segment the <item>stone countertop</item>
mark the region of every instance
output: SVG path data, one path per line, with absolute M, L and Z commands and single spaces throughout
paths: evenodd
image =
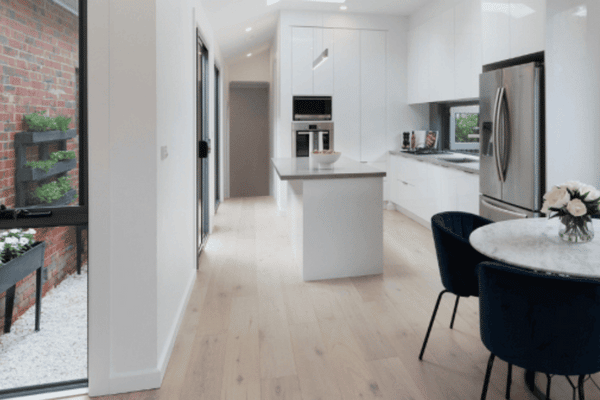
M 479 161 L 479 157 L 466 154 L 449 152 L 447 153 L 424 155 L 417 155 L 409 152 L 399 151 L 390 151 L 390 154 L 413 159 L 420 161 L 442 166 L 452 168 L 469 173 L 478 174 L 480 166 Z M 442 158 L 446 158 L 461 159 L 466 158 L 476 160 L 476 162 L 454 163 L 443 160 Z
M 600 258 L 600 241 L 598 237 L 587 243 L 569 243 L 562 240 L 558 235 L 560 223 L 558 218 L 551 219 L 543 218 L 527 218 L 504 221 L 486 225 L 475 230 L 470 236 L 469 241 L 474 248 L 481 253 L 493 259 L 501 261 L 517 266 L 545 272 L 600 279 L 600 270 L 597 263 Z M 600 220 L 593 219 L 593 225 L 596 232 L 600 231 Z
M 319 169 L 319 165 L 310 157 L 286 158 L 272 158 L 271 160 L 281 180 L 296 180 L 319 179 L 334 179 L 353 178 L 376 177 L 382 177 L 386 176 L 386 172 L 373 167 L 364 163 L 358 162 L 342 156 L 339 160 L 332 165 L 332 169 Z

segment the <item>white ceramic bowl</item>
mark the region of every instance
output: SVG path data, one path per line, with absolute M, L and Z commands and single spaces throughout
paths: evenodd
M 332 164 L 336 162 L 340 157 L 341 156 L 341 152 L 335 152 L 337 153 L 329 154 L 310 154 L 314 161 L 315 161 L 319 164 L 319 168 L 322 169 L 332 169 Z

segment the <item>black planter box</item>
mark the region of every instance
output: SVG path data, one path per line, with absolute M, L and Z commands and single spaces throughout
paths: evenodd
M 64 160 L 57 162 L 47 173 L 43 169 L 27 167 L 17 169 L 17 181 L 22 182 L 34 181 L 38 181 L 61 173 L 69 171 L 76 167 L 77 163 L 77 159 L 72 159 L 68 160 Z
M 65 132 L 59 130 L 55 131 L 35 132 L 20 132 L 15 134 L 15 142 L 19 144 L 35 144 L 54 141 L 71 139 L 76 136 L 76 129 L 70 129 Z
M 45 242 L 36 242 L 32 248 L 20 256 L 4 264 L 0 265 L 0 293 L 6 292 L 5 301 L 5 310 L 4 333 L 10 333 L 16 288 L 16 284 L 36 270 L 36 307 L 35 330 L 39 332 L 40 326 L 42 287 L 42 269 L 44 264 Z
M 72 189 L 67 192 L 60 198 L 50 203 L 44 203 L 33 205 L 25 206 L 25 208 L 30 209 L 50 207 L 55 207 L 68 205 L 73 201 L 76 194 L 76 189 Z
M 43 266 L 44 260 L 45 242 L 38 242 L 34 247 L 19 257 L 4 264 L 0 265 L 0 293 L 2 293 L 18 282 L 26 277 L 34 271 Z

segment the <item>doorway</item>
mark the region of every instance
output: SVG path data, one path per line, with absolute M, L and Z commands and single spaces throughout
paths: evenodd
M 40 0 L 35 2 L 3 2 L 5 20 L 0 21 L 0 28 L 15 39 L 4 46 L 6 64 L 20 67 L 5 68 L 0 106 L 7 114 L 0 143 L 5 162 L 0 173 L 3 179 L 0 185 L 0 322 L 0 399 L 62 390 L 84 388 L 88 386 L 87 252 L 88 195 L 87 146 L 87 68 L 86 45 L 87 1 L 58 2 L 51 0 Z M 12 30 L 15 26 L 28 26 L 36 40 Z M 60 41 L 61 45 L 48 53 L 46 47 Z M 40 71 L 39 64 L 47 66 Z
M 198 153 L 197 158 L 197 197 L 198 202 L 197 207 L 197 253 L 200 254 L 206 242 L 209 230 L 208 209 L 209 205 L 208 196 L 209 167 L 208 160 L 208 154 L 210 150 L 208 134 L 208 94 L 209 88 L 208 51 L 201 39 L 199 31 L 197 29 L 197 64 L 196 68 L 197 74 L 197 149 Z
M 269 189 L 270 154 L 269 145 L 269 83 L 252 83 L 232 82 L 230 86 L 230 197 L 239 197 L 269 196 Z

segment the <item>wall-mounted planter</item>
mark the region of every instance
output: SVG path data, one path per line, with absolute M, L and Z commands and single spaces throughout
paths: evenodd
M 76 135 L 76 129 L 71 129 L 64 132 L 59 130 L 55 131 L 35 132 L 21 132 L 15 134 L 15 142 L 19 144 L 37 144 L 47 142 L 55 141 L 73 139 Z
M 34 205 L 26 206 L 27 209 L 43 208 L 48 207 L 56 207 L 65 206 L 73 202 L 74 198 L 76 194 L 76 189 L 72 189 L 67 192 L 60 198 L 50 203 L 43 203 Z
M 77 166 L 77 159 L 71 159 L 69 160 L 65 160 L 59 161 L 47 172 L 41 169 L 37 168 L 26 167 L 17 169 L 16 177 L 18 182 L 38 181 L 61 173 L 69 171 Z
M 16 284 L 33 272 L 37 270 L 36 285 L 36 330 L 39 330 L 39 321 L 41 309 L 42 276 L 41 272 L 44 262 L 45 242 L 37 242 L 30 250 L 18 257 L 4 264 L 0 265 L 0 293 L 6 292 L 4 331 L 6 333 L 10 332 L 13 310 Z

